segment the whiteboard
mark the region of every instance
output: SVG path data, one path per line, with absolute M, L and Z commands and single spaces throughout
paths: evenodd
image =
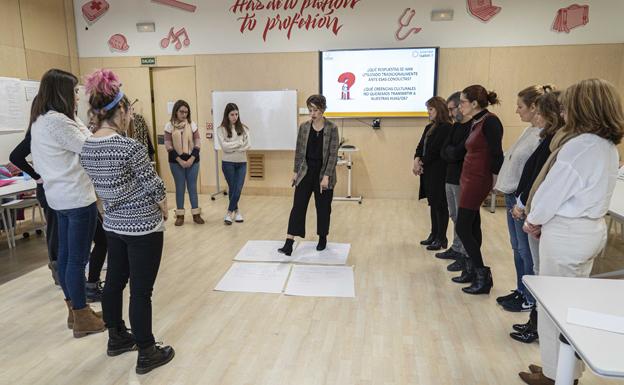
M 238 106 L 241 122 L 249 127 L 251 150 L 295 150 L 298 129 L 297 122 L 297 90 L 282 90 L 280 91 L 212 91 L 212 111 L 215 134 L 222 121 L 225 107 L 228 103 L 234 103 Z M 215 149 L 220 149 L 219 140 L 215 137 L 213 141 Z
M 30 118 L 30 111 L 33 98 L 37 94 L 39 87 L 39 81 L 23 80 L 12 78 L 4 78 L 0 77 L 0 164 L 5 164 L 9 162 L 9 156 L 13 149 L 23 140 Z M 85 124 L 88 122 L 87 116 L 87 112 L 89 108 L 88 99 L 85 94 L 85 90 L 84 86 L 79 86 L 79 92 L 78 115 Z

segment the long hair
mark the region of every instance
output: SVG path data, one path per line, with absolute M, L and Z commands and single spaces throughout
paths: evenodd
M 75 88 L 78 84 L 78 78 L 71 73 L 58 69 L 50 69 L 42 77 L 37 95 L 33 102 L 31 110 L 31 121 L 33 122 L 40 116 L 45 114 L 50 111 L 55 111 L 63 114 L 72 120 L 75 120 L 76 107 Z
M 104 107 L 113 102 L 121 90 L 121 84 L 118 77 L 112 71 L 105 69 L 99 69 L 87 77 L 85 84 L 86 91 L 89 96 L 89 100 L 90 108 L 88 113 L 95 127 L 94 132 L 101 128 L 102 123 L 106 122 L 124 134 L 128 127 L 118 127 L 114 120 L 117 114 L 120 109 L 125 112 L 129 112 L 130 106 L 128 98 L 124 95 L 118 103 L 108 108 Z
M 469 102 L 477 101 L 479 107 L 483 109 L 488 107 L 490 105 L 501 104 L 495 91 L 487 91 L 483 86 L 479 85 L 472 85 L 461 91 Z
M 190 124 L 192 123 L 191 114 L 191 110 L 189 105 L 186 101 L 182 100 L 177 100 L 174 105 L 172 111 L 172 113 L 170 121 L 173 126 L 177 120 L 177 114 L 178 110 L 182 107 L 186 107 L 188 111 L 187 118 L 188 123 Z
M 561 115 L 561 105 L 559 99 L 562 93 L 558 91 L 553 91 L 544 94 L 538 97 L 535 102 L 538 114 L 544 119 L 545 125 L 540 133 L 540 137 L 543 138 L 554 135 L 565 123 Z
M 564 130 L 580 134 L 591 133 L 611 141 L 615 144 L 619 144 L 624 134 L 624 116 L 621 98 L 615 87 L 610 83 L 601 79 L 586 79 L 574 84 L 565 90 L 562 96 L 562 103 L 567 116 Z
M 436 111 L 436 116 L 433 122 L 432 128 L 428 131 L 427 136 L 430 136 L 435 129 L 437 127 L 441 124 L 446 123 L 451 124 L 448 107 L 446 102 L 444 98 L 437 96 L 435 96 L 426 101 L 426 106 L 429 108 L 434 108 Z
M 537 99 L 541 96 L 547 93 L 554 91 L 555 87 L 552 85 L 548 84 L 546 85 L 533 85 L 526 88 L 520 91 L 517 95 L 527 107 L 531 107 L 531 105 L 536 104 Z
M 228 103 L 225 108 L 222 121 L 221 126 L 225 128 L 228 138 L 232 137 L 232 131 L 231 124 L 229 120 L 229 116 L 230 112 L 235 111 L 239 111 L 239 109 L 235 103 Z M 242 135 L 244 131 L 243 125 L 240 119 L 240 111 L 238 118 L 234 125 L 235 130 L 238 135 Z

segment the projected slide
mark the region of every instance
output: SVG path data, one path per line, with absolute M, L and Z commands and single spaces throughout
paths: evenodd
M 327 99 L 326 117 L 394 117 L 427 116 L 425 102 L 436 93 L 437 48 L 411 48 L 404 49 L 327 51 L 321 53 L 321 75 L 322 93 Z

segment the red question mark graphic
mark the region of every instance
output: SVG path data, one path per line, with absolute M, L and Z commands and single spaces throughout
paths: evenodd
M 350 72 L 346 72 L 341 74 L 338 78 L 338 82 L 342 84 L 343 84 L 342 90 L 341 93 L 341 99 L 345 99 L 346 100 L 350 99 L 350 89 L 355 82 L 355 75 Z

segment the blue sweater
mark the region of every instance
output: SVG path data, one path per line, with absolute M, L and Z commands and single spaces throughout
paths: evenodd
M 142 235 L 157 231 L 161 228 L 163 221 L 162 213 L 157 203 L 165 199 L 166 193 L 164 183 L 156 173 L 149 161 L 146 148 L 135 140 L 117 135 L 112 135 L 105 137 L 91 137 L 85 142 L 81 154 L 81 164 L 91 179 L 97 195 L 102 200 L 104 207 L 104 217 L 103 226 L 105 230 L 125 235 Z

